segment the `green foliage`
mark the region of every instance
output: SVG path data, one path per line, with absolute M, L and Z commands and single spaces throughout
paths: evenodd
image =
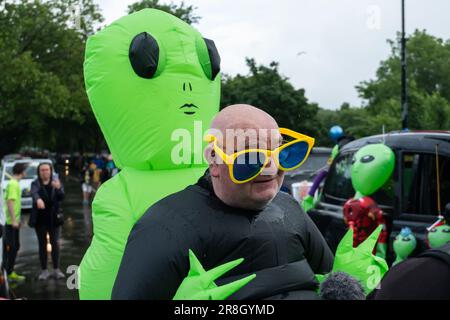
M 104 20 L 94 0 L 9 0 L 0 0 L 0 85 L 0 154 L 14 151 L 25 145 L 35 146 L 60 151 L 98 149 L 104 146 L 104 141 L 89 104 L 84 88 L 83 64 L 86 39 L 96 31 L 96 26 Z M 296 89 L 286 77 L 279 73 L 278 63 L 273 62 L 267 66 L 257 64 L 254 59 L 247 59 L 248 75 L 223 76 L 222 107 L 237 103 L 245 103 L 257 106 L 270 113 L 282 126 L 303 132 L 316 138 L 316 145 L 332 147 L 333 143 L 328 137 L 328 131 L 334 125 L 340 125 L 348 135 L 352 135 L 356 138 L 381 133 L 383 126 L 387 132 L 401 129 L 400 78 L 401 73 L 399 34 L 396 39 L 387 41 L 391 47 L 391 53 L 380 65 L 374 78 L 357 84 L 356 90 L 365 103 L 360 108 L 344 102 L 339 110 L 325 110 L 307 100 L 304 89 Z M 430 35 L 424 31 L 416 30 L 407 41 L 409 125 L 412 130 L 450 130 L 450 40 L 445 41 Z M 155 8 L 171 13 L 190 24 L 198 23 L 200 17 L 194 13 L 197 8 L 184 2 L 164 4 L 157 0 L 142 0 L 128 6 L 129 13 L 145 8 Z
M 285 127 L 302 132 L 316 137 L 318 133 L 316 117 L 318 106 L 308 102 L 303 89 L 295 89 L 288 79 L 280 74 L 278 70 L 278 63 L 272 62 L 269 66 L 257 65 L 254 59 L 247 59 L 245 59 L 250 70 L 248 75 L 244 76 L 239 74 L 234 77 L 227 76 L 223 76 L 222 99 L 221 103 L 222 107 L 240 103 L 250 104 L 259 107 L 273 116 L 281 127 Z
M 158 9 L 166 12 L 171 14 L 192 25 L 198 23 L 200 19 L 194 12 L 197 8 L 191 5 L 186 5 L 184 1 L 183 1 L 178 5 L 172 2 L 168 4 L 160 3 L 160 0 L 142 0 L 128 6 L 128 13 L 132 13 L 143 9 L 148 8 Z
M 440 130 L 450 128 L 450 111 L 449 107 L 450 95 L 450 41 L 445 42 L 441 39 L 429 35 L 424 31 L 416 30 L 407 41 L 407 70 L 409 114 L 409 128 L 417 130 Z M 360 96 L 367 101 L 366 111 L 368 116 L 374 119 L 378 125 L 384 123 L 388 129 L 400 129 L 399 119 L 401 106 L 400 101 L 401 90 L 400 86 L 401 82 L 400 48 L 399 41 L 389 41 L 391 48 L 391 55 L 385 60 L 381 62 L 376 74 L 376 79 L 362 82 L 356 87 Z M 373 132 L 370 127 L 366 127 L 369 135 Z
M 1 153 L 7 153 L 15 150 L 24 145 L 38 146 L 55 150 L 68 151 L 72 148 L 80 150 L 92 148 L 96 142 L 94 137 L 101 137 L 86 96 L 82 69 L 84 58 L 85 41 L 88 35 L 94 32 L 94 24 L 102 21 L 102 17 L 92 0 L 72 0 L 34 1 L 30 0 L 12 1 L 0 0 L 0 69 L 3 75 L 0 80 L 0 133 L 2 144 Z M 73 16 L 73 8 L 76 8 L 81 17 Z

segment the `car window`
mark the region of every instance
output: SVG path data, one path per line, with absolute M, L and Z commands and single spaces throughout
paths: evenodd
M 303 163 L 301 167 L 292 171 L 288 171 L 287 174 L 290 175 L 295 175 L 305 173 L 315 173 L 326 166 L 329 158 L 329 155 L 325 154 L 317 154 L 311 153 L 307 160 Z
M 403 155 L 402 164 L 403 168 L 402 185 L 402 209 L 403 213 L 426 215 L 438 215 L 438 187 L 436 171 L 437 164 L 435 155 L 428 154 L 407 153 Z M 440 206 L 442 211 L 446 204 L 450 202 L 450 157 L 438 156 L 439 172 Z
M 352 161 L 354 153 L 348 153 L 343 155 L 339 155 L 334 162 L 331 167 L 327 177 L 324 189 L 325 200 L 333 203 L 339 204 L 351 198 L 355 195 L 355 191 L 352 185 L 351 178 L 351 171 Z M 392 210 L 394 205 L 394 183 L 393 176 L 376 192 L 371 197 L 378 204 L 388 210 Z
M 338 156 L 332 165 L 329 171 L 326 181 L 324 189 L 324 195 L 334 198 L 338 198 L 344 201 L 354 196 L 355 192 L 352 185 L 351 180 L 351 169 L 353 153 L 349 153 L 347 154 Z

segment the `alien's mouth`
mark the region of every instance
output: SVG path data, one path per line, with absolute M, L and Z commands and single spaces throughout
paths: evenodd
M 185 104 L 179 108 L 181 109 L 179 110 L 183 110 L 184 114 L 187 115 L 191 116 L 196 114 L 196 109 L 200 109 L 194 104 Z

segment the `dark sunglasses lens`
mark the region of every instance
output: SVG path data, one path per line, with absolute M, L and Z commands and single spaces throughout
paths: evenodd
M 280 152 L 279 157 L 279 162 L 282 167 L 286 169 L 294 168 L 302 162 L 305 158 L 307 154 L 309 148 L 308 143 L 302 141 L 293 144 L 285 148 Z
M 233 174 L 235 179 L 239 181 L 244 181 L 256 175 L 261 169 L 265 161 L 265 157 L 264 153 L 252 152 L 248 152 L 250 153 L 245 153 L 238 156 L 235 160 L 233 167 Z

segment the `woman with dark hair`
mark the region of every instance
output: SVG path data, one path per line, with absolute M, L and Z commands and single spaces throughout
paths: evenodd
M 50 239 L 52 260 L 53 264 L 53 275 L 57 280 L 66 277 L 59 269 L 59 253 L 60 249 L 58 244 L 61 226 L 63 222 L 60 215 L 60 203 L 64 198 L 64 190 L 62 185 L 58 178 L 53 173 L 52 166 L 48 163 L 41 163 L 37 169 L 38 178 L 31 184 L 31 190 L 33 202 L 32 211 L 30 218 L 30 227 L 34 227 L 37 235 L 39 247 L 39 254 L 42 271 L 39 276 L 39 280 L 47 280 L 51 275 L 47 269 L 47 233 Z

